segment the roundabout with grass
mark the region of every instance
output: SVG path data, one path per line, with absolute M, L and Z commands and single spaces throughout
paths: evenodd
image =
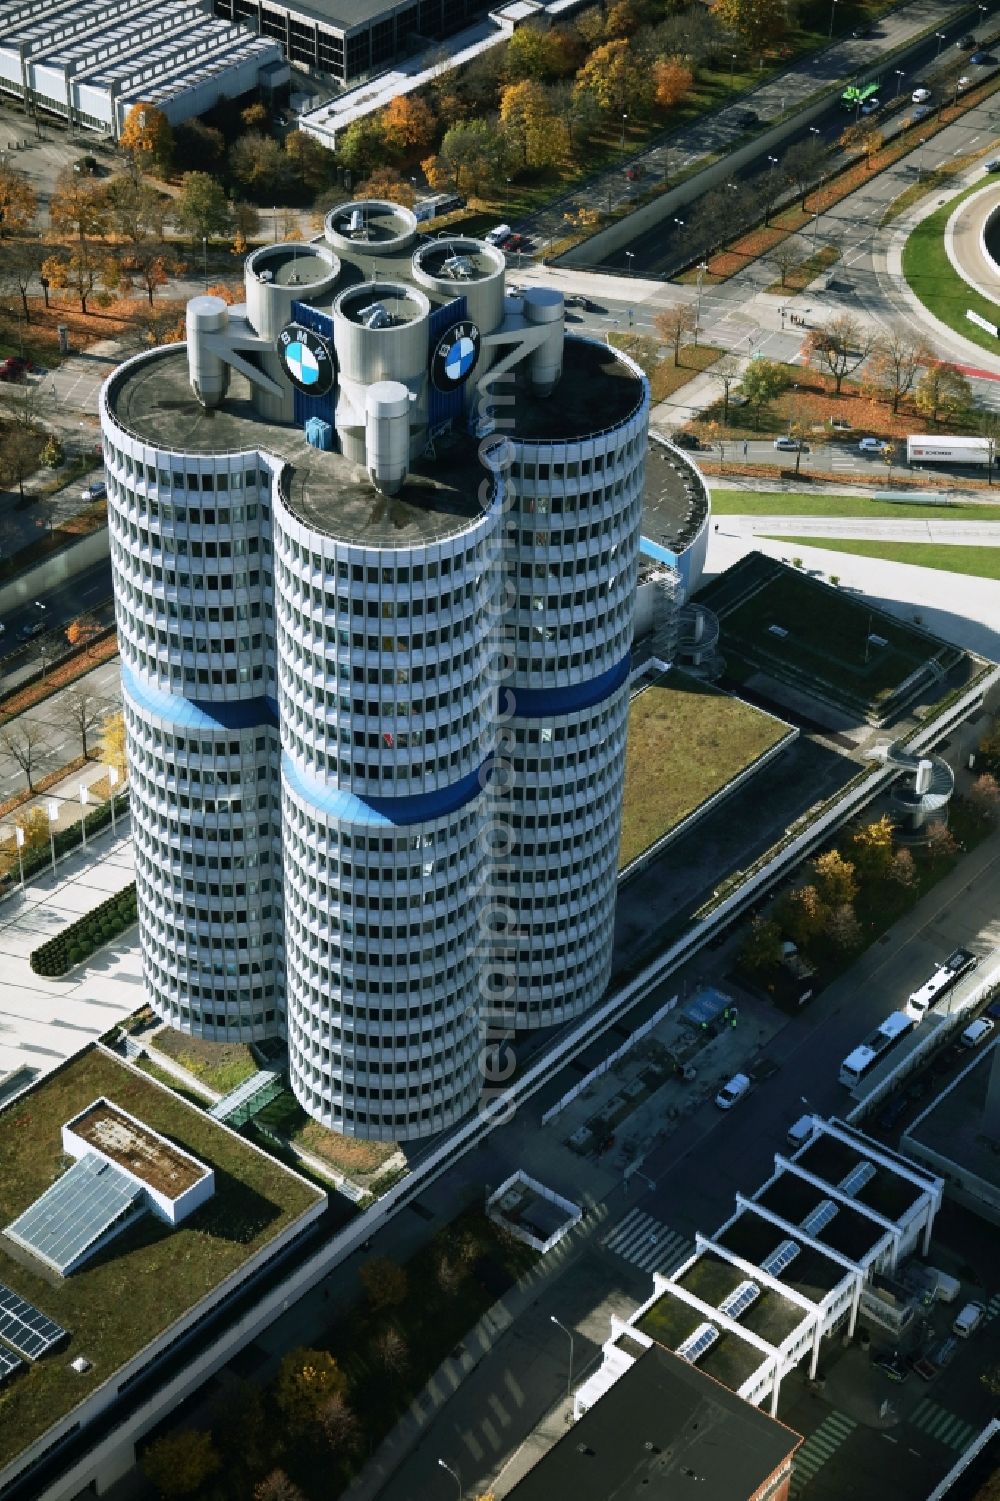
M 1000 249 L 1000 180 L 979 180 L 933 207 L 923 209 L 923 216 L 910 228 L 901 252 L 901 272 L 911 291 L 930 315 L 955 333 L 993 355 L 1000 363 L 1000 298 L 989 289 L 1000 288 L 1000 267 L 988 248 Z

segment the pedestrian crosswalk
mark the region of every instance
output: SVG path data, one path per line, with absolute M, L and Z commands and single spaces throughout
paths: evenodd
M 659 1272 L 668 1276 L 694 1253 L 694 1245 L 692 1241 L 671 1230 L 662 1222 L 635 1207 L 602 1240 L 604 1246 L 648 1273 Z
M 789 1495 L 794 1498 L 806 1487 L 816 1474 L 850 1435 L 857 1425 L 855 1420 L 836 1410 L 827 1415 L 817 1429 L 809 1436 L 793 1458 Z
M 990 1322 L 1000 1314 L 1000 1293 L 995 1293 L 989 1300 L 986 1305 L 985 1322 Z
M 925 1398 L 919 1403 L 910 1416 L 910 1425 L 919 1429 L 938 1442 L 959 1452 L 963 1451 L 979 1431 L 979 1427 L 966 1422 L 930 1398 Z

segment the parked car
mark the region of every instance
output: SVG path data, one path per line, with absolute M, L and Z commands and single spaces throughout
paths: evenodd
M 873 97 L 863 103 L 860 110 L 861 116 L 869 116 L 877 112 L 881 109 L 881 102 L 877 97 Z
M 939 1344 L 931 1353 L 930 1358 L 938 1369 L 944 1369 L 950 1364 L 957 1350 L 957 1340 L 953 1337 L 948 1337 Z
M 738 125 L 743 129 L 752 129 L 757 127 L 759 123 L 759 117 L 757 113 L 750 109 L 743 108 L 736 111 L 734 117 Z
M 991 60 L 989 53 L 982 50 L 977 50 L 972 53 L 969 60 L 973 65 L 981 66 L 989 64 Z
M 21 380 L 28 368 L 28 360 L 17 356 L 11 356 L 0 361 L 0 380 L 7 382 L 13 382 Z
M 88 485 L 82 492 L 82 499 L 86 501 L 104 497 L 107 492 L 106 482 L 102 480 L 97 480 Z
M 4 635 L 6 627 L 3 622 L 0 622 L 0 636 Z
M 991 173 L 1000 172 L 1000 159 L 989 159 L 984 165 L 986 171 Z
M 897 1351 L 883 1352 L 873 1356 L 872 1363 L 876 1368 L 880 1370 L 892 1381 L 899 1383 L 905 1382 L 909 1374 L 909 1370 Z
M 910 1102 L 904 1093 L 897 1093 L 884 1105 L 877 1118 L 877 1124 L 880 1128 L 888 1130 L 895 1126 L 895 1125 L 906 1111 Z
M 22 639 L 28 640 L 40 634 L 45 628 L 45 624 L 43 620 L 38 619 L 29 622 L 21 627 L 19 634 Z
M 959 1040 L 962 1046 L 970 1049 L 975 1048 L 982 1044 L 995 1028 L 995 1023 L 990 1017 L 980 1017 L 963 1030 Z
M 501 246 L 512 232 L 510 224 L 501 224 L 496 226 L 484 236 L 485 241 L 490 244 L 497 247 Z
M 800 440 L 788 435 L 782 435 L 774 439 L 773 446 L 776 450 L 787 450 L 808 452 L 808 445 Z
M 506 251 L 510 252 L 522 250 L 527 246 L 527 237 L 520 233 L 511 233 L 502 243 L 501 248 Z
M 957 80 L 956 87 L 957 91 L 963 91 L 969 88 L 972 84 L 973 80 L 968 76 L 963 75 Z
M 851 35 L 853 39 L 869 39 L 875 35 L 875 28 L 871 24 L 867 24 L 852 30 Z
M 93 155 L 85 155 L 78 159 L 73 164 L 73 169 L 76 174 L 95 176 L 100 175 L 100 165 L 97 160 Z
M 938 1369 L 931 1359 L 924 1355 L 917 1355 L 912 1362 L 912 1369 L 923 1380 L 928 1382 L 934 1379 L 938 1373 Z
M 565 306 L 572 308 L 578 308 L 584 311 L 589 311 L 594 309 L 594 305 L 587 296 L 580 294 L 571 294 L 564 298 Z
M 985 1015 L 996 1020 L 1000 1020 L 1000 1000 L 992 1002 L 986 1009 Z
M 737 1073 L 725 1084 L 715 1097 L 715 1105 L 722 1110 L 729 1110 L 747 1095 L 751 1086 L 751 1079 L 745 1074 Z
M 644 166 L 639 163 L 631 165 L 625 169 L 624 174 L 625 178 L 629 181 L 636 181 L 640 179 L 644 176 L 645 170 Z
M 869 436 L 860 439 L 858 446 L 860 453 L 869 453 L 882 454 L 890 447 L 888 441 Z
M 952 1333 L 959 1338 L 968 1338 L 979 1326 L 984 1320 L 986 1311 L 983 1304 L 976 1302 L 970 1302 L 961 1309 L 952 1326 Z
M 967 51 L 973 51 L 977 46 L 976 38 L 971 34 L 965 34 L 957 41 L 956 45 L 959 49 Z
M 931 98 L 931 90 L 924 86 L 918 86 L 912 93 L 911 98 L 913 103 L 920 104 L 928 102 Z
M 911 115 L 912 122 L 919 122 L 929 117 L 933 112 L 933 108 L 928 104 L 920 104 L 913 109 Z
M 701 441 L 697 435 L 685 432 L 679 432 L 674 434 L 672 440 L 676 445 L 689 450 L 698 451 L 702 446 Z

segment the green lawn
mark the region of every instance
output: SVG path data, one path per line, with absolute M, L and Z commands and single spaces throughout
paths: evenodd
M 249 1046 L 239 1043 L 216 1043 L 194 1038 L 170 1027 L 164 1027 L 151 1038 L 151 1045 L 174 1060 L 207 1085 L 223 1094 L 228 1093 L 259 1070 Z
M 627 743 L 624 804 L 619 867 L 624 867 L 787 734 L 786 727 L 745 702 L 703 684 L 681 672 L 674 671 L 642 691 L 631 703 Z
M 945 227 L 956 206 L 986 185 L 984 180 L 953 196 L 913 229 L 904 246 L 902 262 L 903 274 L 911 289 L 930 312 L 948 326 L 971 341 L 995 354 L 998 341 L 965 317 L 968 308 L 994 323 L 1000 322 L 1000 304 L 979 294 L 964 282 L 953 268 L 947 256 L 944 239 Z
M 7 1225 L 55 1181 L 68 1163 L 62 1152 L 60 1127 L 102 1094 L 215 1169 L 215 1196 L 173 1231 L 147 1213 L 79 1271 L 63 1280 L 33 1264 L 24 1253 L 10 1254 L 0 1241 L 0 1279 L 69 1331 L 69 1341 L 5 1385 L 0 1402 L 0 1467 L 8 1461 L 202 1298 L 317 1202 L 319 1195 L 274 1161 L 253 1150 L 206 1116 L 92 1047 L 0 1113 L 0 1225 Z M 71 1370 L 69 1362 L 84 1354 L 94 1365 L 84 1376 Z
M 1000 547 L 903 542 L 861 541 L 807 537 L 782 537 L 777 540 L 790 545 L 811 546 L 833 551 L 990 579 L 1000 579 Z
M 769 492 L 711 488 L 711 502 L 713 515 L 779 515 L 825 517 L 861 517 L 875 519 L 927 519 L 938 512 L 945 514 L 948 520 L 977 520 L 988 521 L 1000 519 L 1000 500 L 995 504 L 921 504 L 915 497 L 913 502 L 895 503 L 876 501 L 862 494 L 856 495 L 787 492 Z

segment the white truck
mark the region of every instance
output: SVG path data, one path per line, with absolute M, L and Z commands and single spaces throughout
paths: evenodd
M 963 465 L 990 466 L 990 440 L 980 437 L 959 437 L 927 435 L 907 436 L 906 456 L 908 464 L 937 463 Z

